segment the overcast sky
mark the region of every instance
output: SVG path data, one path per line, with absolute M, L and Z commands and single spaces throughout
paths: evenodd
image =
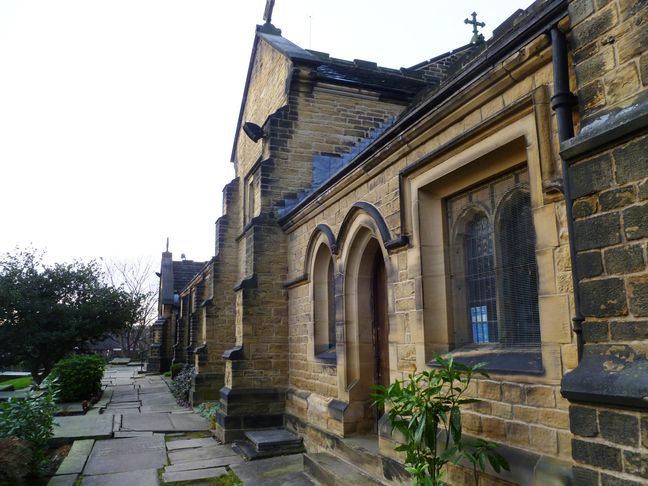
M 207 260 L 213 255 L 215 221 L 221 213 L 222 186 L 234 177 L 230 154 L 256 24 L 261 23 L 266 0 L 0 0 L 0 252 L 11 251 L 16 245 L 46 249 L 49 262 L 103 257 L 121 259 L 150 255 L 156 262 L 168 236 L 175 259 L 185 252 L 188 259 Z M 472 29 L 462 22 L 474 9 L 486 24 L 485 36 L 517 9 L 529 6 L 530 0 L 467 1 L 411 0 L 276 0 L 273 22 L 288 39 L 305 48 L 328 52 L 338 58 L 371 60 L 388 67 L 410 66 L 469 42 Z

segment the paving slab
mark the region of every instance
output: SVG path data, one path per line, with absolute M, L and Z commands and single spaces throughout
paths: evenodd
M 115 432 L 114 433 L 114 438 L 119 438 L 142 437 L 149 437 L 153 436 L 153 432 L 147 431 L 132 432 L 130 431 L 117 431 Z
M 54 434 L 54 439 L 68 439 L 72 440 L 83 439 L 103 439 L 111 437 L 113 430 L 113 421 L 114 419 L 112 414 L 105 414 L 96 416 L 59 416 L 54 418 Z
M 82 486 L 159 486 L 158 474 L 156 469 L 147 469 L 134 471 L 84 477 L 82 481 Z
M 212 437 L 206 437 L 208 438 L 187 439 L 183 439 L 170 441 L 166 442 L 166 446 L 168 451 L 191 448 L 195 448 L 214 445 L 219 445 Z
M 69 474 L 67 475 L 61 475 L 52 477 L 47 484 L 47 486 L 74 486 L 75 483 L 78 477 L 78 474 Z
M 210 428 L 210 424 L 208 420 L 194 413 L 188 413 L 184 414 L 170 414 L 170 418 L 175 430 L 178 431 L 208 431 Z
M 19 398 L 23 398 L 28 395 L 28 391 L 26 390 L 20 390 L 16 391 L 10 391 L 0 392 L 0 401 L 7 401 L 9 398 L 14 397 Z
M 230 468 L 239 478 L 245 484 L 254 484 L 266 486 L 316 486 L 320 483 L 316 483 L 303 472 L 303 454 L 294 454 L 296 455 L 283 456 L 246 462 L 234 465 Z
M 215 459 L 221 457 L 236 455 L 229 445 L 215 445 L 213 446 L 207 446 L 195 449 L 183 449 L 175 451 L 171 451 L 168 453 L 169 461 L 173 464 L 184 462 L 204 460 Z
M 225 456 L 212 459 L 181 462 L 165 467 L 165 472 L 174 472 L 199 469 L 203 468 L 220 467 L 229 466 L 242 463 L 244 460 L 240 455 L 234 455 L 230 456 Z
M 138 391 L 134 390 L 130 390 L 129 392 L 115 392 L 112 397 L 109 403 L 112 404 L 128 402 L 139 402 L 139 395 Z
M 174 432 L 175 430 L 170 418 L 170 414 L 164 413 L 142 413 L 138 415 L 128 415 L 123 417 L 120 430 L 131 431 L 143 431 L 166 432 Z
M 149 437 L 138 437 L 97 441 L 94 446 L 83 471 L 84 476 L 123 472 L 137 471 L 151 468 L 156 469 L 163 467 L 166 463 L 166 452 L 163 436 L 153 436 Z M 136 483 L 124 483 L 128 484 L 138 484 Z
M 92 439 L 87 439 L 83 440 L 75 440 L 68 454 L 62 462 L 56 472 L 56 475 L 67 475 L 81 473 L 95 441 Z
M 80 402 L 71 402 L 67 403 L 60 403 L 56 415 L 82 415 L 86 412 L 84 412 L 83 404 Z
M 187 481 L 199 479 L 216 478 L 221 476 L 227 474 L 227 470 L 223 467 L 218 467 L 216 468 L 210 468 L 195 470 L 165 473 L 163 475 L 163 479 L 165 482 L 180 481 Z

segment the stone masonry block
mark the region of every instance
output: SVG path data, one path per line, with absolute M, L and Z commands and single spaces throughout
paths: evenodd
M 600 210 L 605 211 L 627 206 L 635 202 L 636 198 L 635 192 L 633 186 L 625 186 L 627 187 L 613 189 L 603 192 L 599 196 Z
M 639 422 L 636 416 L 611 411 L 603 410 L 598 413 L 599 428 L 601 436 L 605 439 L 618 444 L 637 447 L 639 443 Z
M 526 385 L 526 404 L 530 406 L 535 406 L 549 408 L 556 407 L 554 388 L 549 386 L 535 385 Z
M 487 380 L 480 380 L 478 386 L 478 394 L 481 399 L 500 400 L 501 394 L 500 382 Z
M 621 462 L 621 451 L 617 448 L 602 444 L 596 443 L 574 438 L 572 441 L 572 448 L 573 458 L 576 462 L 598 467 L 605 469 L 616 471 L 621 471 L 622 467 Z
M 606 32 L 615 26 L 619 20 L 615 9 L 609 7 L 600 11 L 593 15 L 590 15 L 588 19 L 575 26 L 572 33 L 575 43 L 575 47 L 579 49 L 597 40 Z
M 624 451 L 623 455 L 624 471 L 630 474 L 638 476 L 642 478 L 648 479 L 648 453 L 645 452 L 641 453 L 630 451 Z
M 600 280 L 584 282 L 580 285 L 582 312 L 584 316 L 600 317 L 627 315 L 627 306 L 625 288 L 623 279 L 618 278 L 610 278 Z
M 547 205 L 533 210 L 534 225 L 536 230 L 536 248 L 541 249 L 557 247 L 559 243 L 558 236 L 557 220 L 553 205 Z
M 648 177 L 648 135 L 631 142 L 624 147 L 616 149 L 613 153 L 615 161 L 615 173 L 616 179 L 619 184 L 623 184 Z
M 575 218 L 581 218 L 589 216 L 597 212 L 598 208 L 598 198 L 592 197 L 588 198 L 581 199 L 573 203 L 573 207 L 572 211 Z
M 648 203 L 644 203 L 643 205 L 631 207 L 623 211 L 624 219 L 624 227 L 626 238 L 630 240 L 634 240 L 642 238 L 648 238 Z
M 647 52 L 640 57 L 640 74 L 642 81 L 643 86 L 648 86 L 648 52 Z
M 647 180 L 638 185 L 638 199 L 642 201 L 648 199 L 648 180 Z
M 593 0 L 576 0 L 569 3 L 569 14 L 573 27 L 589 17 L 594 11 L 594 7 Z
M 573 472 L 574 486 L 590 486 L 599 484 L 599 473 L 594 470 L 578 466 L 573 466 L 572 471 Z
M 610 334 L 613 341 L 625 341 L 644 340 L 648 340 L 648 321 L 621 321 L 619 322 L 612 322 L 610 325 Z
M 628 287 L 628 295 L 630 303 L 630 310 L 634 316 L 642 316 L 640 317 L 648 316 L 648 276 L 634 278 L 629 280 Z
M 538 300 L 541 320 L 543 322 L 542 329 L 543 341 L 555 343 L 567 343 L 571 342 L 571 338 L 569 314 L 569 300 L 567 295 L 551 295 L 547 296 L 540 296 Z
M 556 455 L 558 451 L 558 442 L 557 431 L 543 426 L 530 426 L 529 434 L 531 447 L 539 451 L 547 454 Z
M 621 241 L 621 233 L 620 218 L 618 213 L 609 213 L 582 220 L 575 221 L 574 227 L 575 237 L 575 242 L 577 251 L 587 250 L 609 246 L 620 243 Z
M 569 173 L 572 192 L 572 197 L 575 199 L 591 194 L 610 187 L 612 180 L 612 161 L 609 154 L 605 154 L 573 165 L 570 169 Z
M 511 383 L 501 383 L 501 399 L 506 402 L 514 404 L 520 404 L 524 402 L 525 398 L 525 393 L 524 388 L 522 385 Z
M 640 82 L 638 69 L 635 63 L 629 63 L 609 73 L 605 76 L 604 81 L 606 88 L 606 100 L 609 105 L 615 104 L 622 101 L 635 92 L 639 90 Z
M 606 46 L 606 48 L 602 49 L 599 53 L 584 60 L 576 66 L 576 73 L 578 80 L 581 85 L 585 85 L 590 83 L 615 67 L 614 51 L 612 46 Z
M 637 28 L 620 39 L 617 45 L 619 64 L 623 64 L 645 52 L 648 50 L 648 29 L 646 29 L 644 24 L 643 28 Z
M 577 264 L 579 277 L 586 278 L 595 277 L 603 273 L 603 265 L 600 251 L 593 251 L 589 252 L 579 253 L 577 256 Z
M 598 429 L 596 409 L 573 405 L 569 406 L 569 420 L 571 432 L 576 435 L 586 437 L 594 437 L 598 435 Z
M 607 342 L 609 339 L 609 329 L 607 321 L 586 321 L 583 325 L 583 331 L 584 337 L 586 342 Z
M 628 479 L 625 477 L 619 477 L 604 473 L 602 473 L 601 478 L 601 486 L 645 486 L 645 483 Z
M 580 110 L 584 113 L 587 113 L 606 104 L 605 89 L 603 82 L 601 80 L 597 80 L 589 84 L 581 87 L 578 89 L 578 98 Z
M 625 246 L 612 248 L 604 252 L 605 267 L 608 274 L 621 274 L 634 273 L 645 269 L 645 263 L 643 253 L 643 248 L 639 245 L 627 245 Z

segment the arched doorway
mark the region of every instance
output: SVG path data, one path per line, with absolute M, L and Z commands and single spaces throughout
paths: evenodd
M 373 408 L 371 397 L 374 385 L 379 384 L 388 385 L 390 377 L 389 352 L 389 335 L 387 281 L 387 274 L 384 257 L 379 243 L 369 230 L 365 229 L 358 234 L 350 251 L 345 279 L 346 320 L 347 388 L 349 395 L 349 403 L 356 421 L 355 431 L 361 434 L 377 431 L 377 422 L 384 411 Z

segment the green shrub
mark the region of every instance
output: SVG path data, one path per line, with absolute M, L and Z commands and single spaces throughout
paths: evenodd
M 171 391 L 179 405 L 186 406 L 189 404 L 189 396 L 193 382 L 193 379 L 195 370 L 193 366 L 187 365 L 185 364 L 181 371 L 177 374 L 170 387 Z
M 56 392 L 51 385 L 46 391 L 30 391 L 25 398 L 12 397 L 6 402 L 0 404 L 0 439 L 14 437 L 24 440 L 30 445 L 33 455 L 34 464 L 37 468 L 45 461 L 45 451 L 53 434 L 54 415 L 57 410 L 56 399 Z
M 98 399 L 101 393 L 101 379 L 103 375 L 105 364 L 104 360 L 98 356 L 94 355 L 75 355 L 63 359 L 56 363 L 52 371 L 52 375 L 57 379 L 60 389 L 60 399 L 64 402 L 69 402 Z
M 483 472 L 487 460 L 497 473 L 502 469 L 510 470 L 507 462 L 495 449 L 497 444 L 481 439 L 471 439 L 462 437 L 461 406 L 478 402 L 480 400 L 461 397 L 468 387 L 473 375 L 477 374 L 488 377 L 486 373 L 479 370 L 485 363 L 469 366 L 454 362 L 453 357 L 446 358 L 436 355 L 435 360 L 438 367 L 427 371 L 411 374 L 407 382 L 396 381 L 388 387 L 376 386 L 377 393 L 373 395 L 375 406 L 392 405 L 387 414 L 393 427 L 404 435 L 406 442 L 395 449 L 405 453 L 407 470 L 413 475 L 413 485 L 438 485 L 442 484 L 444 466 L 450 462 L 457 463 L 465 459 L 472 464 L 477 483 L 477 465 Z M 444 432 L 442 440 L 438 440 L 440 429 Z
M 183 370 L 186 365 L 185 363 L 173 363 L 170 370 L 172 379 L 175 379 L 178 374 L 179 373 Z

